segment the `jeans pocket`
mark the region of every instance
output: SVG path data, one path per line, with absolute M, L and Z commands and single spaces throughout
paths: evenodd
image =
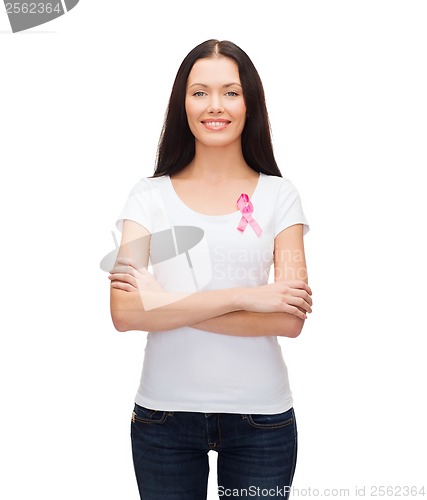
M 164 411 L 151 409 L 140 406 L 135 403 L 134 409 L 132 413 L 132 423 L 136 423 L 136 422 L 148 424 L 161 424 L 165 422 L 170 412 Z
M 263 429 L 268 429 L 279 428 L 283 427 L 288 426 L 294 423 L 295 417 L 294 412 L 292 408 L 282 413 L 274 414 L 247 414 L 246 416 L 249 423 L 252 427 Z

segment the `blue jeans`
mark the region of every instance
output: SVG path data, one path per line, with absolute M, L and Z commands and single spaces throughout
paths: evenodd
M 158 411 L 135 405 L 132 416 L 131 433 L 133 460 L 141 500 L 206 500 L 209 468 L 208 451 L 215 450 L 218 454 L 217 468 L 218 482 L 218 494 L 219 498 L 284 499 L 288 498 L 296 464 L 297 446 L 297 432 L 295 416 L 293 408 L 283 413 L 271 415 Z

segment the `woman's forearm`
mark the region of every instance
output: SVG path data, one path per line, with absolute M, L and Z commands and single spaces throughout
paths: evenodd
M 290 313 L 278 312 L 262 313 L 239 310 L 208 319 L 189 326 L 202 330 L 221 334 L 237 336 L 284 336 L 294 338 L 298 336 L 302 329 L 304 324 L 303 320 Z
M 111 288 L 110 304 L 112 317 L 115 328 L 119 331 L 139 330 L 148 331 L 168 330 L 199 323 L 231 312 L 239 310 L 238 299 L 242 289 L 238 288 L 198 292 L 190 294 L 177 294 L 153 291 L 135 292 L 127 292 L 123 290 Z
M 241 336 L 282 336 L 295 337 L 300 333 L 307 313 L 311 312 L 311 290 L 305 281 L 297 280 L 285 282 L 277 279 L 274 283 L 252 287 L 241 287 L 186 293 L 173 293 L 165 291 L 145 269 L 138 270 L 131 262 L 123 261 L 111 271 L 109 277 L 111 281 L 110 304 L 111 314 L 115 328 L 119 331 L 137 330 L 148 331 L 170 330 L 188 326 L 218 333 Z

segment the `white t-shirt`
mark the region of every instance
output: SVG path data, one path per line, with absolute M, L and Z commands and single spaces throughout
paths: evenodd
M 236 229 L 243 215 L 240 211 L 218 216 L 200 214 L 187 206 L 178 196 L 168 175 L 155 178 L 143 178 L 134 186 L 116 224 L 121 232 L 124 218 L 142 224 L 151 234 L 150 255 L 150 270 L 165 290 L 192 293 L 197 291 L 256 286 L 267 284 L 273 259 L 274 239 L 279 232 L 294 224 L 304 224 L 304 234 L 309 230 L 298 192 L 289 180 L 261 173 L 251 201 L 254 209 L 252 215 L 263 231 L 259 237 L 249 223 L 243 231 Z M 291 409 L 293 401 L 288 379 L 287 368 L 276 336 L 245 337 L 212 333 L 189 327 L 183 327 L 172 330 L 148 332 L 140 385 L 134 401 L 139 405 L 159 410 L 177 411 L 275 414 Z

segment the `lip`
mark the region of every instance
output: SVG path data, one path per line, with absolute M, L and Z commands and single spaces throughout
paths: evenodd
M 225 129 L 231 122 L 230 120 L 215 118 L 209 118 L 211 119 L 206 119 L 201 121 L 205 128 L 209 130 L 216 131 L 220 131 Z

